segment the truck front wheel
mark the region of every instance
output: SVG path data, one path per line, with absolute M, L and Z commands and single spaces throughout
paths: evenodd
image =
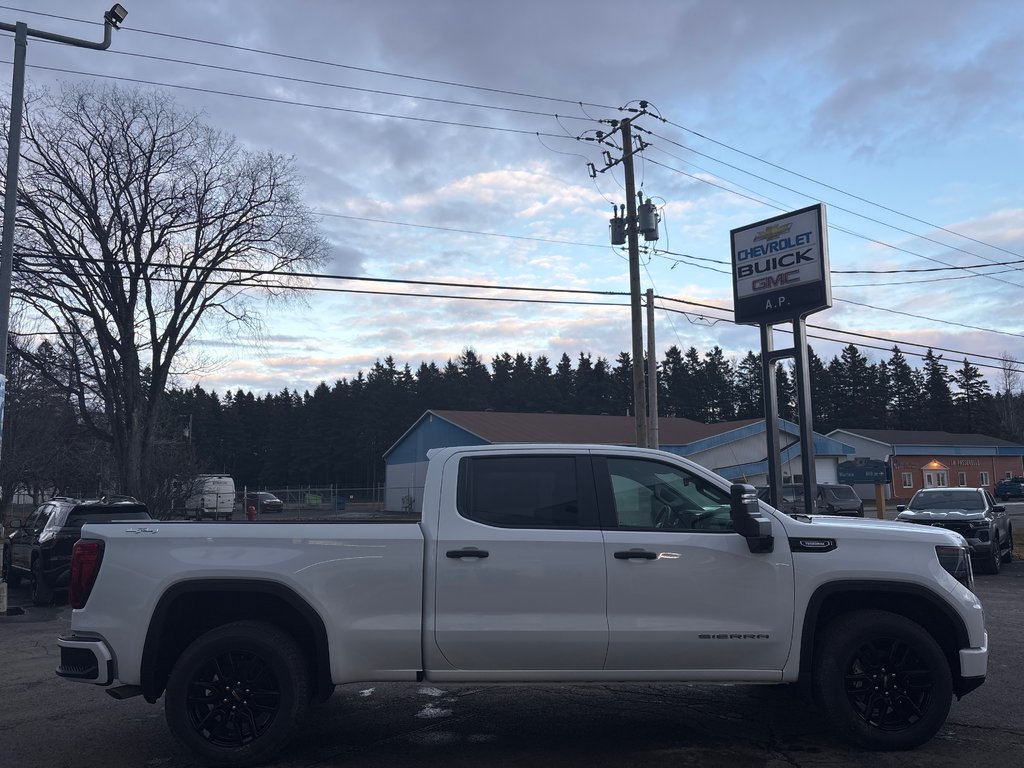
M 165 697 L 165 715 L 172 734 L 209 765 L 245 766 L 267 761 L 287 743 L 305 713 L 311 695 L 308 671 L 301 650 L 290 636 L 273 625 L 252 621 L 239 621 L 213 629 L 192 642 L 175 663 L 168 680 Z
M 918 624 L 902 616 L 884 611 L 864 610 L 841 615 L 826 627 L 817 645 L 815 656 L 814 691 L 833 725 L 841 736 L 863 747 L 876 750 L 902 750 L 914 748 L 928 741 L 945 722 L 952 702 L 952 675 L 946 657 L 933 637 Z

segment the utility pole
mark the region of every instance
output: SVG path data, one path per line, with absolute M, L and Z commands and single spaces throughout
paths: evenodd
M 636 432 L 636 446 L 648 448 L 647 413 L 647 404 L 643 363 L 644 359 L 640 286 L 639 247 L 637 221 L 637 213 L 632 141 L 631 118 L 627 118 L 620 123 L 625 181 L 630 292 L 633 370 L 633 395 Z
M 28 36 L 76 46 L 102 50 L 109 48 L 112 38 L 112 29 L 118 29 L 128 13 L 120 4 L 115 4 L 104 16 L 104 40 L 99 43 L 29 28 L 23 21 L 12 24 L 0 22 L 0 30 L 14 33 L 14 48 L 11 102 L 2 232 L 0 236 L 0 447 L 2 447 L 2 431 L 6 383 L 13 258 L 14 226 L 16 215 L 26 57 Z M 7 585 L 4 581 L 0 586 L 0 610 L 7 612 Z
M 660 448 L 658 406 L 658 385 L 655 338 L 654 303 L 654 289 L 646 289 L 647 329 L 648 403 L 650 413 L 648 443 L 648 447 L 655 449 Z
M 617 209 L 613 203 L 613 217 L 610 221 L 612 246 L 622 246 L 628 242 L 628 256 L 630 287 L 632 378 L 636 441 L 637 447 L 652 447 L 648 426 L 648 403 L 644 364 L 643 325 L 640 279 L 640 257 L 639 234 L 643 234 L 646 241 L 657 241 L 659 215 L 651 200 L 641 201 L 638 214 L 638 196 L 636 191 L 633 155 L 650 146 L 641 139 L 635 149 L 633 142 L 633 119 L 649 114 L 647 101 L 639 101 L 639 109 L 626 108 L 635 114 L 622 120 L 602 120 L 614 128 L 612 135 L 598 131 L 594 140 L 615 147 L 614 142 L 607 139 L 615 133 L 620 133 L 622 158 L 613 159 L 608 151 L 604 151 L 605 167 L 600 169 L 601 174 L 622 162 L 625 180 L 626 203 Z M 591 177 L 595 179 L 598 169 L 589 163 Z

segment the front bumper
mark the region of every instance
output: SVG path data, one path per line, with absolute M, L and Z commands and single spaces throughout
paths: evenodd
M 114 681 L 116 675 L 113 654 L 103 638 L 82 636 L 72 633 L 60 635 L 57 640 L 60 653 L 60 663 L 56 670 L 58 676 L 75 681 L 92 683 L 97 685 L 108 686 Z
M 988 635 L 986 630 L 983 639 L 983 646 L 979 648 L 967 648 L 959 650 L 960 670 L 960 677 L 955 682 L 955 693 L 959 698 L 974 690 L 984 683 L 987 673 Z
M 966 539 L 972 558 L 982 559 L 991 557 L 993 553 L 993 541 L 981 541 L 977 539 Z

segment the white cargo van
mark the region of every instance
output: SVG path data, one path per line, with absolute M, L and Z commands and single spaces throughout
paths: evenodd
M 184 511 L 184 517 L 201 520 L 205 518 L 215 520 L 231 520 L 235 501 L 235 485 L 232 477 L 221 474 L 204 474 L 196 476 L 191 491 L 185 502 Z

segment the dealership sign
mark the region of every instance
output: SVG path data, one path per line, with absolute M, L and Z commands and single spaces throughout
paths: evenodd
M 769 324 L 797 318 L 830 307 L 832 303 L 824 204 L 818 204 L 804 209 L 782 215 L 731 231 L 735 323 L 744 324 Z

